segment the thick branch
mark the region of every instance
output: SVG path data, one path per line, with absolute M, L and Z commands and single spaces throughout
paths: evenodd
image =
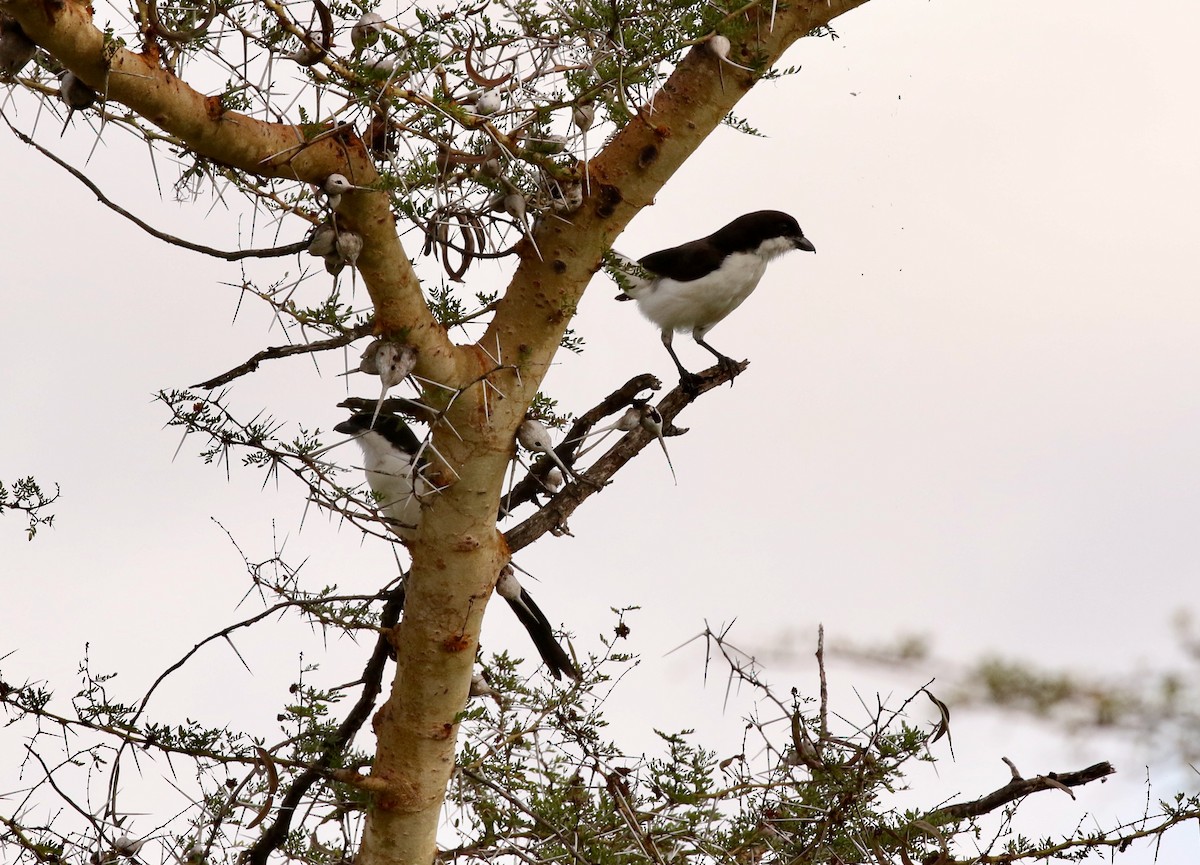
M 1003 787 L 976 800 L 952 805 L 931 812 L 925 817 L 926 821 L 936 825 L 943 822 L 977 817 L 991 812 L 1007 804 L 1030 794 L 1044 790 L 1076 787 L 1098 780 L 1115 773 L 1115 769 L 1109 762 L 1101 762 L 1079 771 L 1063 773 L 1050 773 L 1029 779 L 1015 778 Z
M 7 0 L 4 11 L 18 21 L 25 33 L 89 86 L 128 107 L 186 144 L 198 155 L 263 178 L 286 178 L 318 184 L 333 173 L 344 173 L 354 184 L 370 187 L 380 180 L 367 150 L 348 125 L 331 134 L 314 128 L 267 122 L 224 108 L 221 96 L 205 96 L 154 62 L 152 54 L 137 54 L 110 41 L 92 22 L 91 6 L 74 0 L 58 3 L 34 0 Z M 364 237 L 364 249 L 356 264 L 374 303 L 377 332 L 388 334 L 403 333 L 421 351 L 417 371 L 435 380 L 448 382 L 460 377 L 461 353 L 457 352 L 426 304 L 410 262 L 399 241 L 388 195 L 382 192 L 357 192 L 344 196 L 338 210 L 345 223 Z
M 662 387 L 660 380 L 651 374 L 641 374 L 630 380 L 576 419 L 554 452 L 567 467 L 573 467 L 584 437 L 602 420 L 628 407 L 638 395 L 648 390 L 656 391 Z M 545 493 L 544 479 L 554 463 L 543 455 L 532 467 L 526 476 L 505 495 L 502 505 L 505 512 L 511 512 L 526 502 L 533 501 L 535 496 Z

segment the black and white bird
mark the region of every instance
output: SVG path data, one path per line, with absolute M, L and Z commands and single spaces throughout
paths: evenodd
M 614 251 L 610 271 L 623 291 L 616 299 L 637 301 L 640 312 L 661 329 L 661 339 L 678 370 L 685 389 L 696 390 L 700 377 L 683 367 L 671 344 L 674 332 L 690 332 L 695 342 L 714 355 L 724 371 L 736 371 L 737 363 L 704 341 L 709 330 L 745 301 L 758 284 L 771 260 L 791 250 L 816 251 L 794 218 L 780 211 L 762 210 L 740 216 L 711 235 L 674 247 L 654 252 L 634 262 Z
M 335 426 L 335 432 L 355 436 L 364 454 L 364 468 L 369 485 L 376 498 L 375 504 L 388 520 L 388 527 L 403 540 L 411 540 L 414 536 L 421 516 L 421 500 L 432 491 L 432 485 L 422 478 L 419 465 L 415 465 L 421 442 L 404 421 L 396 415 L 381 414 L 376 421 L 370 412 L 361 412 Z
M 415 536 L 421 517 L 421 501 L 433 492 L 433 487 L 421 474 L 423 460 L 417 459 L 422 444 L 410 427 L 398 416 L 384 413 L 374 418 L 371 412 L 360 412 L 333 427 L 337 432 L 355 436 L 363 451 L 365 473 L 378 507 L 387 518 L 389 528 L 403 540 L 410 540 Z M 506 565 L 499 577 L 496 590 L 507 602 L 529 634 L 549 672 L 557 680 L 564 674 L 578 681 L 580 675 L 568 654 L 558 643 L 548 619 L 518 581 L 511 565 Z

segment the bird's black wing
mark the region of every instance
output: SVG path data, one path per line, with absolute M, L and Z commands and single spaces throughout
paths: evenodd
M 656 276 L 669 278 L 681 282 L 689 282 L 708 275 L 719 267 L 724 257 L 724 252 L 708 238 L 704 238 L 650 254 L 640 259 L 638 263 Z
M 543 661 L 554 679 L 559 680 L 562 673 L 570 678 L 578 681 L 581 678 L 570 657 L 555 639 L 553 629 L 546 617 L 526 591 L 522 588 L 519 599 L 505 599 L 529 634 Z

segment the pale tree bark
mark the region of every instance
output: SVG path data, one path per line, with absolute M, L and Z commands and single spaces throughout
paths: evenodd
M 454 765 L 458 714 L 466 703 L 482 618 L 508 550 L 496 523 L 497 506 L 514 448 L 514 437 L 604 251 L 753 86 L 754 75 L 719 60 L 703 43 L 689 50 L 664 86 L 589 164 L 590 195 L 569 220 L 543 219 L 535 233 L 539 255 L 523 240 L 519 264 L 483 336 L 473 345 L 455 346 L 430 311 L 396 229 L 387 193 L 366 191 L 344 196 L 337 210 L 347 226 L 361 233 L 365 242 L 357 267 L 373 303 L 376 334 L 401 338 L 419 350 L 417 373 L 460 392 L 434 430 L 434 443 L 458 477 L 429 504 L 414 542 L 404 615 L 392 636 L 398 659 L 390 696 L 373 720 L 378 747 L 370 776 L 338 775 L 370 792 L 372 802 L 358 859 L 364 865 L 432 862 L 443 799 Z M 201 156 L 257 176 L 290 178 L 318 184 L 335 171 L 366 187 L 380 178 L 364 143 L 351 132 L 308 141 L 300 127 L 269 123 L 224 109 L 217 97 L 206 97 L 160 66 L 153 53 L 137 54 L 110 42 L 93 24 L 89 6 L 76 0 L 3 0 L 0 9 L 17 20 L 27 35 L 93 88 L 134 111 Z M 734 44 L 730 59 L 745 66 L 770 67 L 794 41 L 867 0 L 805 0 L 788 5 L 748 5 L 742 15 L 756 37 Z M 484 377 L 505 397 L 485 401 Z M 427 395 L 445 403 L 447 390 Z

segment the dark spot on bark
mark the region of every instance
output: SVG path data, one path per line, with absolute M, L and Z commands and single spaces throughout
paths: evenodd
M 466 634 L 456 634 L 448 638 L 442 643 L 446 651 L 453 653 L 461 652 L 470 647 L 471 641 Z
M 219 121 L 225 110 L 220 96 L 213 95 L 206 98 L 205 103 L 206 113 L 209 119 L 213 121 Z
M 612 216 L 617 206 L 623 201 L 619 188 L 606 184 L 599 187 L 594 194 L 596 202 L 596 213 L 601 219 L 606 219 Z
M 646 169 L 656 161 L 659 155 L 659 151 L 657 145 L 647 145 L 640 151 L 638 159 L 639 168 Z
M 555 259 L 552 264 L 552 267 L 555 273 L 560 275 L 566 272 L 567 266 L 565 262 L 560 259 Z

